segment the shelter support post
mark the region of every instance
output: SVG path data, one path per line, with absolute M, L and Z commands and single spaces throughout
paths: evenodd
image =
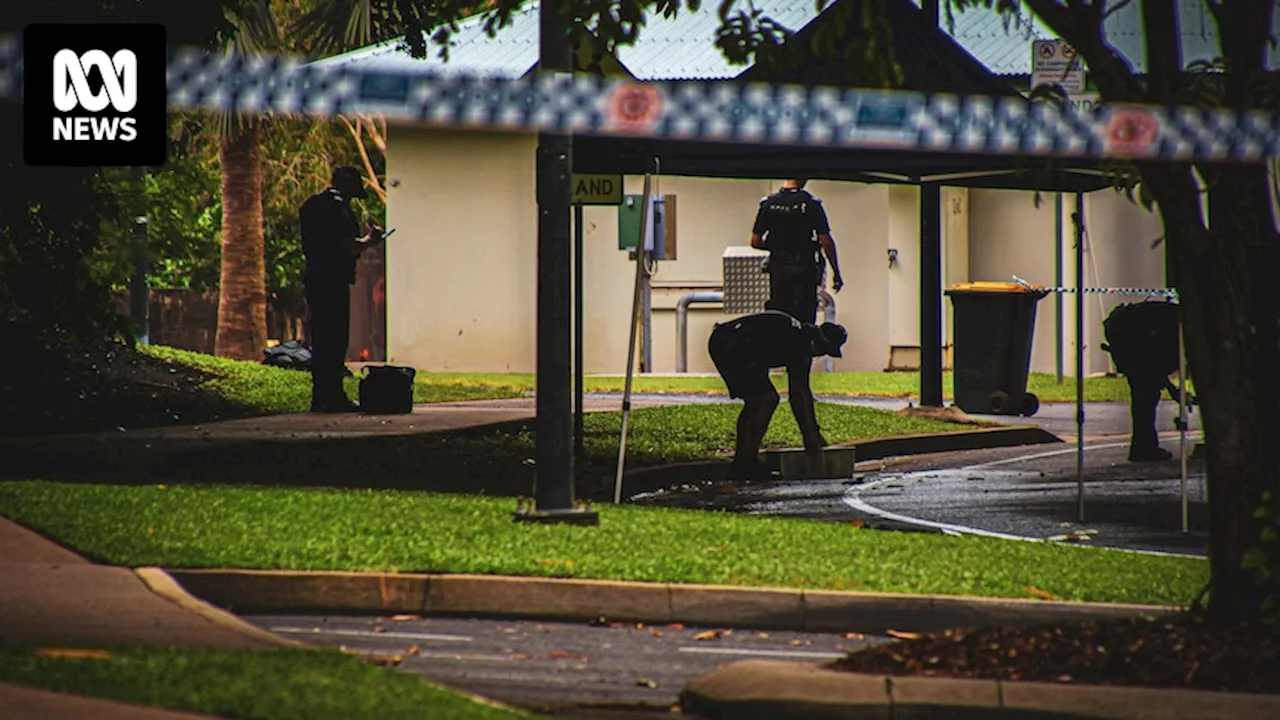
M 1061 293 L 1054 293 L 1055 313 L 1055 355 L 1056 379 L 1058 384 L 1062 384 L 1064 379 L 1064 300 Z M 1062 287 L 1064 282 L 1063 271 L 1063 198 L 1061 192 L 1056 192 L 1055 200 L 1055 287 Z
M 920 406 L 943 406 L 942 349 L 942 317 L 941 196 L 941 186 L 935 183 L 925 183 L 920 186 L 920 385 Z
M 536 369 L 535 504 L 532 509 L 517 507 L 515 520 L 550 523 L 598 524 L 596 512 L 574 506 L 573 428 L 571 384 L 571 267 L 572 136 L 561 133 L 539 133 L 536 161 L 536 197 L 538 208 Z M 543 0 L 540 7 L 540 72 L 572 71 L 570 48 L 554 0 Z
M 573 456 L 576 464 L 584 461 L 583 423 L 584 401 L 584 297 L 585 293 L 584 280 L 584 206 L 577 202 L 574 206 L 574 262 L 574 366 L 574 425 L 573 429 L 574 447 Z
M 1076 314 L 1076 405 L 1077 445 L 1076 461 L 1078 521 L 1085 522 L 1084 489 L 1084 424 L 1085 420 L 1084 399 L 1084 294 L 1084 193 L 1076 193 L 1073 219 L 1075 228 Z

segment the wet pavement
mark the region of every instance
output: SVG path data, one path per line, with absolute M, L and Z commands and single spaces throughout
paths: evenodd
M 1186 502 L 1187 532 L 1183 532 L 1181 467 L 1177 459 L 1158 463 L 1129 463 L 1125 438 L 1112 437 L 1085 443 L 1084 522 L 1080 522 L 1075 444 L 1043 445 L 973 451 L 861 463 L 854 478 L 741 484 L 707 483 L 640 495 L 632 501 L 640 504 L 733 511 L 841 522 L 860 521 L 871 527 L 895 530 L 979 534 L 1065 542 L 1144 551 L 1204 556 L 1207 539 L 1208 517 L 1202 460 L 1189 461 Z M 1163 446 L 1177 454 L 1180 446 L 1175 432 L 1162 437 Z

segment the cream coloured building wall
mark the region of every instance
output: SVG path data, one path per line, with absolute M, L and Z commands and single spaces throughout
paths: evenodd
M 1034 284 L 1055 286 L 1055 203 L 1053 193 L 1042 194 L 1038 209 L 1032 192 L 976 189 L 970 191 L 971 206 L 969 256 L 970 279 L 977 281 L 1009 281 L 1014 274 Z M 1158 217 L 1109 189 L 1085 195 L 1085 287 L 1164 287 L 1164 246 L 1151 247 L 1152 241 L 1162 235 Z M 1085 373 L 1109 372 L 1112 368 L 1107 353 L 1101 349 L 1103 319 L 1117 304 L 1143 299 L 1132 296 L 1089 294 L 1085 295 Z M 1056 373 L 1056 342 L 1055 295 L 1050 295 L 1038 304 L 1031 371 Z M 1063 286 L 1075 286 L 1074 221 L 1075 195 L 1062 195 L 1062 262 Z M 1063 374 L 1075 375 L 1076 295 L 1062 294 Z

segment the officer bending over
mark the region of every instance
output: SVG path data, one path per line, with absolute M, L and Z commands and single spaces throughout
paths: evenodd
M 828 219 L 820 200 L 804 190 L 807 179 L 786 180 L 779 191 L 761 200 L 750 239 L 751 247 L 769 251 L 770 299 L 767 308 L 783 311 L 807 323 L 816 324 L 822 256 L 824 252 L 833 272 L 832 291 L 839 292 L 843 285 L 835 244 L 831 236 Z
M 1101 346 L 1110 353 L 1119 372 L 1125 375 L 1131 393 L 1131 438 L 1128 459 L 1133 462 L 1164 461 L 1172 458 L 1172 453 L 1160 447 L 1156 427 L 1156 412 L 1162 391 L 1167 389 L 1173 399 L 1178 399 L 1178 390 L 1168 377 L 1179 368 L 1178 305 L 1167 301 L 1149 301 L 1122 305 L 1115 308 L 1103 322 L 1107 344 Z
M 829 322 L 819 326 L 803 322 L 783 312 L 769 310 L 717 325 L 711 334 L 708 346 L 709 353 L 732 398 L 745 400 L 745 404 L 738 418 L 735 455 L 728 476 L 730 480 L 753 479 L 769 477 L 758 458 L 761 445 L 780 398 L 769 377 L 770 368 L 785 367 L 787 372 L 789 403 L 803 436 L 806 452 L 819 453 L 827 444 L 818 427 L 810 384 L 810 372 L 813 358 L 825 355 L 842 357 L 841 347 L 847 339 L 847 331 L 841 326 Z
M 303 248 L 306 264 L 304 276 L 305 295 L 310 315 L 312 393 L 311 412 L 352 412 L 359 407 L 346 398 L 342 385 L 349 340 L 350 312 L 350 286 L 355 283 L 357 260 L 363 251 L 381 244 L 384 239 L 382 228 L 365 222 L 363 229 L 350 205 L 351 199 L 368 197 L 362 177 L 356 167 L 342 166 L 334 169 L 330 187 L 306 200 L 299 212 Z

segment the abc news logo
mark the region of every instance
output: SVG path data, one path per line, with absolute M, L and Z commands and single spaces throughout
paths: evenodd
M 119 50 L 112 57 L 97 49 L 81 54 L 69 49 L 63 49 L 54 55 L 53 82 L 53 101 L 57 110 L 63 113 L 71 113 L 79 108 L 91 113 L 99 113 L 110 105 L 117 113 L 126 114 L 132 112 L 137 104 L 137 56 L 132 50 Z M 53 118 L 53 139 L 76 141 L 102 140 L 131 142 L 137 138 L 136 118 L 125 116 L 108 117 L 79 115 Z M 103 78 L 102 89 L 96 93 L 91 90 L 88 75 L 89 69 L 97 69 Z
M 28 166 L 163 166 L 167 149 L 166 86 L 166 35 L 162 25 L 75 25 L 41 24 L 28 26 L 24 32 L 24 152 Z

